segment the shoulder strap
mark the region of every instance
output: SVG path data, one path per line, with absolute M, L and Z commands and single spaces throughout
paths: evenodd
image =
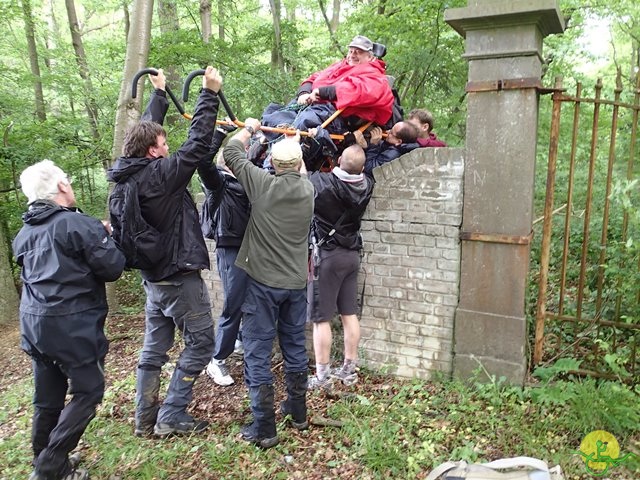
M 350 213 L 350 210 L 345 210 L 336 222 L 330 231 L 321 239 L 317 242 L 317 247 L 321 246 L 335 234 L 337 228 L 342 224 L 348 213 Z

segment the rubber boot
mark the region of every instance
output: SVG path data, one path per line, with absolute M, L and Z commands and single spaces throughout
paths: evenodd
M 158 399 L 160 384 L 160 370 L 149 370 L 138 368 L 136 379 L 136 392 L 135 403 L 136 407 L 135 414 L 135 427 L 134 434 L 137 436 L 144 436 L 151 435 L 156 421 L 159 408 Z
M 287 399 L 281 402 L 281 411 L 282 415 L 291 415 L 291 425 L 298 430 L 304 430 L 308 428 L 306 399 L 308 375 L 307 370 L 303 372 L 289 373 L 285 374 L 285 381 L 287 392 Z
M 176 367 L 170 382 L 165 400 L 157 415 L 157 421 L 154 427 L 154 433 L 159 436 L 165 436 L 171 434 L 181 434 L 198 433 L 204 430 L 208 427 L 209 423 L 203 420 L 196 420 L 185 412 L 192 400 L 193 386 L 198 376 L 197 374 L 190 374 Z
M 258 387 L 249 387 L 249 393 L 252 413 L 254 419 L 252 424 L 244 426 L 241 430 L 241 435 L 244 440 L 255 444 L 265 449 L 273 447 L 279 443 L 276 430 L 274 403 L 274 385 L 261 385 Z

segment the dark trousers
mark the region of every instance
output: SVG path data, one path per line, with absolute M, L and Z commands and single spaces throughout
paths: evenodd
M 218 321 L 213 358 L 219 360 L 224 360 L 232 354 L 238 334 L 242 317 L 241 307 L 245 299 L 248 280 L 248 276 L 245 271 L 234 264 L 240 247 L 219 247 L 216 249 L 217 265 L 218 271 L 222 282 L 224 294 L 224 302 L 222 311 Z
M 246 300 L 242 308 L 243 312 L 242 335 L 244 348 L 245 374 L 245 383 L 250 387 L 273 384 L 273 376 L 271 370 L 271 355 L 274 337 L 278 335 L 286 373 L 306 372 L 308 367 L 308 359 L 305 342 L 305 329 L 307 305 L 305 288 L 299 289 L 281 289 L 268 286 L 249 278 Z
M 176 328 L 182 333 L 184 347 L 177 361 L 174 376 L 168 388 L 167 396 L 158 414 L 158 422 L 171 423 L 191 420 L 185 411 L 191 399 L 193 382 L 210 360 L 213 352 L 214 342 L 213 323 L 208 289 L 197 271 L 183 274 L 179 273 L 160 282 L 143 281 L 147 299 L 145 309 L 145 333 L 143 345 L 138 364 L 139 369 L 159 372 L 169 358 L 167 353 L 174 343 L 174 336 Z M 143 416 L 143 411 L 148 405 L 138 403 L 137 408 L 137 415 Z M 144 398 L 144 392 L 137 392 L 137 398 Z M 182 385 L 183 378 L 190 380 Z
M 104 359 L 78 367 L 61 365 L 41 358 L 33 358 L 32 362 L 34 375 L 35 390 L 33 399 L 34 411 L 32 430 L 32 446 L 34 454 L 34 466 L 39 478 L 55 480 L 68 474 L 71 469 L 67 456 L 77 445 L 88 424 L 95 415 L 96 407 L 102 400 L 105 388 L 104 377 Z M 65 405 L 67 389 L 73 398 Z

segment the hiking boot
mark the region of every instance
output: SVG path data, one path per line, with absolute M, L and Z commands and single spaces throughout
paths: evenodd
M 89 474 L 87 470 L 81 469 L 73 469 L 70 473 L 61 478 L 61 480 L 89 480 Z M 42 480 L 44 477 L 39 476 L 35 471 L 30 475 L 29 480 Z
M 241 427 L 240 435 L 243 440 L 248 442 L 253 443 L 262 448 L 267 449 L 277 445 L 279 442 L 278 436 L 274 435 L 273 437 L 260 437 L 258 433 L 258 428 L 256 422 Z
M 237 355 L 243 356 L 244 354 L 244 349 L 242 341 L 238 340 L 236 340 L 235 343 L 233 353 Z
M 215 383 L 221 386 L 229 386 L 235 383 L 229 373 L 229 369 L 226 364 L 225 360 L 220 360 L 212 359 L 209 363 L 206 368 L 206 372 L 209 377 L 212 378 Z
M 207 429 L 209 425 L 209 422 L 205 420 L 201 420 L 193 419 L 194 420 L 171 423 L 166 423 L 160 422 L 155 425 L 153 431 L 156 436 L 164 437 L 172 434 L 175 435 L 182 435 L 196 433 L 200 433 Z
M 336 368 L 331 371 L 330 377 L 340 380 L 346 386 L 350 386 L 355 385 L 358 381 L 358 376 L 355 371 L 349 372 L 342 367 L 340 368 Z
M 148 437 L 154 434 L 154 428 L 155 424 L 148 424 L 146 425 L 140 425 L 135 427 L 134 432 L 134 436 L 139 437 Z
M 321 389 L 326 391 L 331 390 L 332 386 L 332 378 L 329 374 L 326 378 L 321 380 L 314 374 L 308 381 L 307 390 L 317 390 Z
M 69 463 L 72 469 L 76 469 L 79 465 L 81 461 L 82 456 L 80 452 L 75 452 L 69 456 Z
M 309 424 L 307 420 L 307 408 L 306 401 L 308 378 L 308 373 L 306 370 L 302 372 L 285 373 L 285 381 L 287 393 L 287 399 L 281 402 L 280 407 L 282 415 L 286 417 L 291 425 L 298 430 L 304 430 L 308 428 Z
M 289 422 L 291 426 L 300 431 L 308 429 L 309 424 L 307 420 L 305 420 L 302 422 L 297 422 L 293 419 L 292 412 L 289 407 L 289 403 L 285 400 L 280 403 L 280 411 L 283 417 L 289 416 Z
M 249 387 L 249 391 L 250 405 L 253 416 L 253 422 L 241 428 L 241 438 L 246 441 L 253 443 L 260 447 L 265 449 L 273 447 L 279 443 L 276 427 L 274 404 L 274 388 L 272 384 L 264 384 L 257 387 Z

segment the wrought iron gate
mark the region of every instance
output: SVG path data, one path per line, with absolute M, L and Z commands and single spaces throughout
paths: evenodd
M 592 99 L 584 96 L 582 84 L 578 83 L 574 95 L 567 95 L 560 78 L 556 79 L 553 95 L 550 141 L 542 232 L 533 360 L 535 365 L 564 357 L 572 357 L 582 362 L 576 373 L 633 381 L 640 380 L 640 280 L 640 229 L 638 223 L 640 204 L 640 164 L 636 147 L 640 96 L 640 76 L 636 79 L 635 89 L 628 93 L 629 101 L 624 101 L 621 75 L 618 71 L 613 100 L 602 98 L 603 84 L 598 79 Z M 573 107 L 570 115 L 562 115 L 563 103 Z M 563 121 L 572 121 L 570 128 L 560 128 Z

